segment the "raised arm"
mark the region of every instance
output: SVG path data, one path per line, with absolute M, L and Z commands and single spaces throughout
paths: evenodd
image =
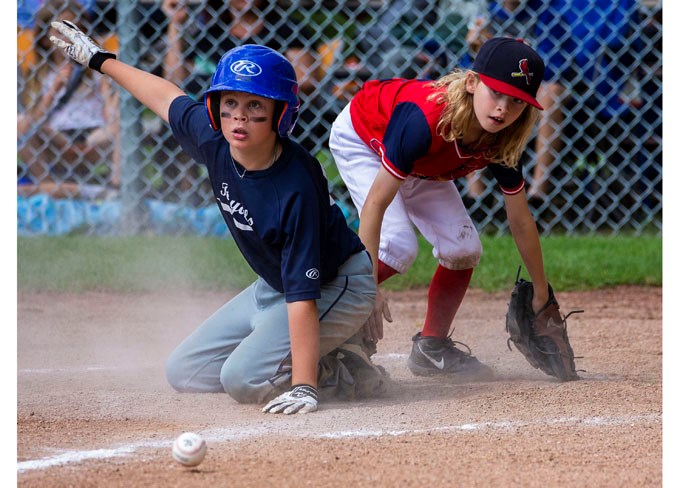
M 55 22 L 50 25 L 66 39 L 51 36 L 50 40 L 58 47 L 64 50 L 66 54 L 80 64 L 108 75 L 138 100 L 166 122 L 168 122 L 169 106 L 174 99 L 184 94 L 182 90 L 172 83 L 159 77 L 126 64 L 117 60 L 115 54 L 104 50 L 74 24 L 68 21 Z
M 162 78 L 131 66 L 115 59 L 108 59 L 102 63 L 101 72 L 109 76 L 138 100 L 166 122 L 168 122 L 168 115 L 171 102 L 178 97 L 185 94 L 178 86 Z

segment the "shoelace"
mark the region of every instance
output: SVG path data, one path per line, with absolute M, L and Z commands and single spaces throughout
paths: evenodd
M 455 328 L 454 327 L 446 339 L 444 339 L 444 342 L 449 344 L 451 348 L 455 349 L 461 353 L 467 356 L 472 356 L 472 352 L 470 347 L 466 344 L 459 341 L 453 341 L 452 336 L 455 330 Z M 456 347 L 456 344 L 462 345 L 468 351 L 466 352 L 461 350 Z

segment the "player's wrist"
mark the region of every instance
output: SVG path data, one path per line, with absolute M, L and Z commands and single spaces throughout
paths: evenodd
M 319 397 L 318 391 L 316 387 L 309 384 L 302 383 L 296 384 L 291 386 L 291 391 L 293 395 L 298 396 L 308 396 L 312 398 L 317 401 Z
M 93 69 L 101 73 L 103 73 L 101 69 L 104 62 L 109 59 L 115 59 L 117 58 L 115 54 L 107 51 L 99 51 L 94 53 L 91 58 L 88 64 L 89 68 Z

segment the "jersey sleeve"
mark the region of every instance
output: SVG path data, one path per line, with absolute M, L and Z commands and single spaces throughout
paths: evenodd
M 501 190 L 504 194 L 513 195 L 519 193 L 524 188 L 525 184 L 522 172 L 522 165 L 520 162 L 517 168 L 509 168 L 500 164 L 493 163 L 488 165 L 488 168 L 496 180 Z
M 427 153 L 432 143 L 432 135 L 426 117 L 418 105 L 410 102 L 402 102 L 396 106 L 386 128 L 383 140 L 383 147 L 379 149 L 384 167 L 396 178 L 403 180 L 412 172 L 415 161 Z

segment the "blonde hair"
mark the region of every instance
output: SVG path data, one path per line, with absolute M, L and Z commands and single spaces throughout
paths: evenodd
M 431 82 L 431 86 L 440 89 L 428 97 L 429 101 L 445 105 L 437 125 L 437 132 L 447 143 L 462 138 L 464 132 L 468 132 L 474 116 L 473 101 L 473 95 L 466 91 L 466 79 L 469 72 L 479 80 L 479 76 L 474 71 L 457 69 L 435 81 Z M 511 168 L 516 168 L 520 157 L 531 136 L 533 128 L 538 117 L 537 109 L 528 104 L 518 119 L 511 125 L 494 134 L 485 131 L 474 145 L 479 146 L 489 146 L 484 156 L 492 162 L 499 163 Z

